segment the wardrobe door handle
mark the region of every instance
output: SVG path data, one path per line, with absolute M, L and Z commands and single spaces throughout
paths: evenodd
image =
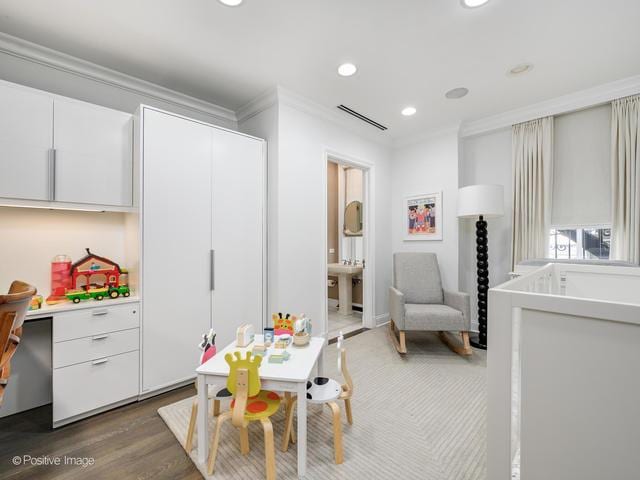
M 49 194 L 49 201 L 55 201 L 55 190 L 56 168 L 56 149 L 49 149 L 48 168 L 48 172 Z
M 96 360 L 92 362 L 92 365 L 96 366 L 97 365 L 103 364 L 108 362 L 109 360 L 108 358 L 104 358 L 102 359 Z
M 210 250 L 210 290 L 213 291 L 215 290 L 215 250 L 211 249 L 213 250 Z

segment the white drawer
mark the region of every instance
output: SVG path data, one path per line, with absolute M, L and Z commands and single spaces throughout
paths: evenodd
M 135 351 L 53 370 L 53 422 L 58 422 L 138 395 L 139 379 L 139 352 Z
M 53 341 L 57 342 L 86 337 L 122 330 L 130 329 L 139 327 L 139 303 L 127 303 L 113 306 L 101 305 L 94 308 L 55 314 L 53 321 Z
M 53 346 L 53 368 L 58 368 L 123 353 L 139 350 L 139 328 L 109 333 L 100 334 L 88 337 L 55 343 Z

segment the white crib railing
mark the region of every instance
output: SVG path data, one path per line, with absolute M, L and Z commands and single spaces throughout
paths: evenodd
M 640 268 L 558 264 L 551 264 L 490 290 L 488 327 L 488 480 L 510 480 L 515 469 L 523 480 L 586 480 L 640 478 L 640 291 Z

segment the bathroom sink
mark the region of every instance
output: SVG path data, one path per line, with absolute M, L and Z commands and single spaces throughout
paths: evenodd
M 328 273 L 335 275 L 356 275 L 362 273 L 363 269 L 362 265 L 344 265 L 340 263 L 333 263 L 328 265 Z
M 363 269 L 362 265 L 346 265 L 339 263 L 328 264 L 328 273 L 331 275 L 338 275 L 339 293 L 339 314 L 348 315 L 352 313 L 352 276 L 357 275 L 362 273 Z

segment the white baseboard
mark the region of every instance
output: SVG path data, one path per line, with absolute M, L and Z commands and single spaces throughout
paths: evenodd
M 386 314 L 377 315 L 375 318 L 377 328 L 378 327 L 383 325 L 389 323 L 390 318 L 390 314 L 388 313 L 384 313 Z

